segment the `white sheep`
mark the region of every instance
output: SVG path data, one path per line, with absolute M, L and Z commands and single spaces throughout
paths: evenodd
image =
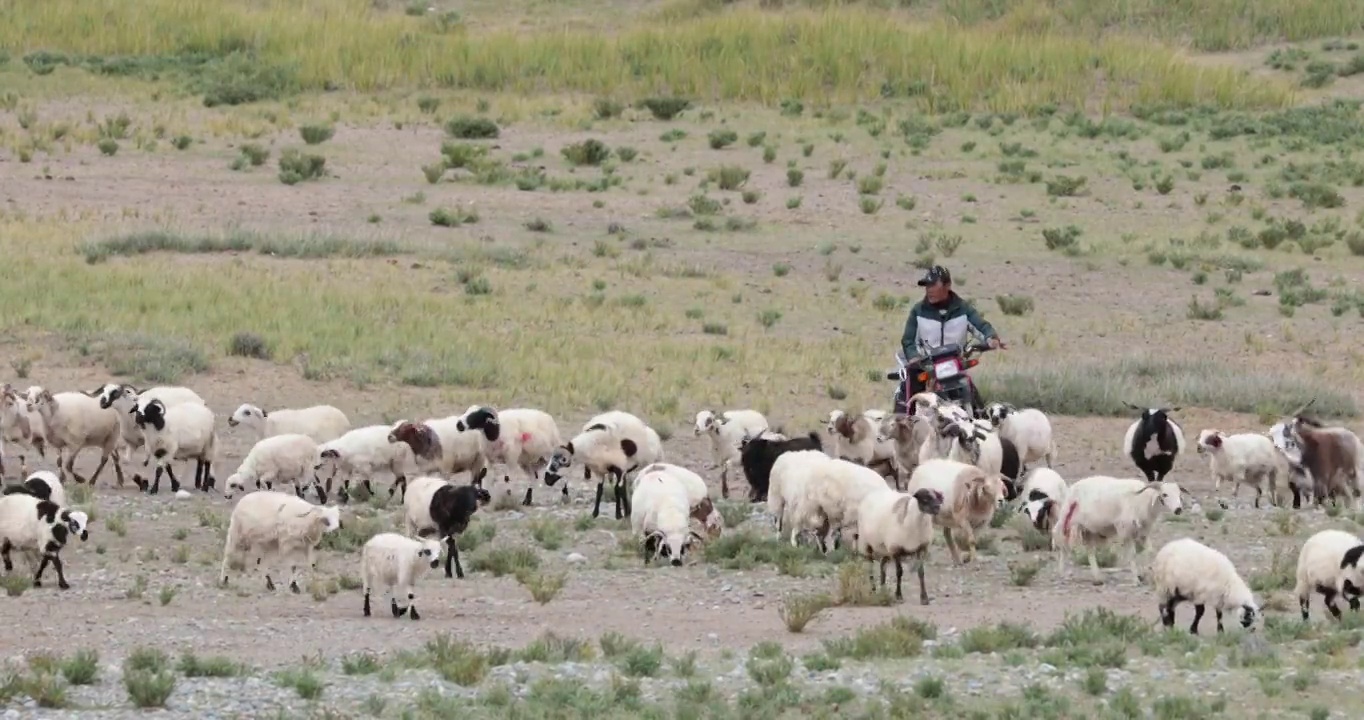
M 452 561 L 459 578 L 463 578 L 464 574 L 459 559 L 456 537 L 467 529 L 469 522 L 480 505 L 486 505 L 491 499 L 487 490 L 471 485 L 456 486 L 441 478 L 430 476 L 418 476 L 411 480 L 402 500 L 404 508 L 404 523 L 407 534 L 418 537 L 434 536 L 445 541 L 448 550 L 445 565 L 445 576 L 450 578 Z
M 871 492 L 886 489 L 885 479 L 877 472 L 857 463 L 829 457 L 817 450 L 783 452 L 772 465 L 772 485 L 782 485 L 785 499 L 790 505 L 784 511 L 784 528 L 789 529 L 793 547 L 801 530 L 813 530 L 819 539 L 822 551 L 828 552 L 827 538 L 838 529 L 841 537 L 857 527 L 857 512 L 862 499 Z M 798 491 L 785 495 L 791 489 Z
M 1360 610 L 1360 595 L 1364 588 L 1359 561 L 1364 555 L 1364 542 L 1354 534 L 1336 529 L 1326 529 L 1313 534 L 1304 544 L 1297 559 L 1295 595 L 1298 600 L 1303 621 L 1309 620 L 1310 597 L 1313 591 L 1321 594 L 1325 605 L 1334 618 L 1341 619 L 1341 612 L 1336 603 L 1337 597 L 1345 597 L 1352 611 Z
M 254 550 L 258 556 L 273 552 L 278 562 L 294 560 L 290 566 L 289 587 L 294 594 L 302 592 L 296 580 L 298 571 L 297 556 L 304 553 L 309 568 L 316 569 L 315 552 L 324 534 L 341 528 L 339 509 L 335 506 L 320 506 L 311 504 L 299 497 L 285 493 L 263 490 L 249 493 L 237 501 L 230 518 L 220 571 L 222 586 L 228 584 L 230 568 L 244 569 L 246 553 Z M 266 572 L 267 590 L 273 591 L 275 586 L 268 571 Z
M 1024 499 L 1021 511 L 1025 513 L 1036 529 L 1047 534 L 1049 546 L 1053 542 L 1051 531 L 1059 521 L 1060 510 L 1068 492 L 1068 488 L 1065 481 L 1056 471 L 1046 467 L 1038 467 L 1033 469 L 1026 475 L 1021 493 Z
M 325 491 L 330 494 L 332 487 L 332 480 L 339 472 L 343 479 L 337 495 L 342 504 L 348 502 L 350 484 L 353 477 L 358 474 L 362 477 L 362 483 L 369 496 L 374 494 L 370 479 L 376 472 L 385 471 L 392 473 L 395 478 L 395 485 L 405 485 L 406 478 L 414 469 L 415 459 L 412 450 L 407 444 L 395 441 L 394 432 L 397 426 L 371 425 L 350 430 L 334 440 L 318 444 L 314 470 L 319 471 L 329 466 L 333 469 L 326 483 Z
M 139 475 L 134 475 L 134 483 L 150 494 L 157 494 L 163 471 L 170 477 L 172 492 L 179 492 L 180 484 L 173 471 L 171 464 L 174 460 L 196 460 L 194 488 L 206 492 L 216 483 L 211 472 L 216 459 L 218 439 L 215 428 L 215 415 L 208 406 L 191 402 L 184 402 L 167 408 L 160 399 L 153 399 L 139 409 L 135 416 L 137 424 L 144 436 L 148 453 L 157 460 L 154 480 L 149 484 Z
M 579 434 L 556 450 L 544 474 L 546 484 L 552 487 L 564 477 L 562 471 L 577 461 L 584 466 L 584 479 L 589 481 L 594 473 L 598 476 L 593 518 L 598 517 L 606 479 L 609 475 L 613 479 L 615 502 L 615 515 L 618 520 L 631 514 L 625 476 L 640 467 L 664 460 L 661 439 L 657 432 L 634 415 L 621 411 L 609 411 L 588 420 Z
M 1101 543 L 1116 542 L 1129 554 L 1129 562 L 1134 579 L 1140 584 L 1141 575 L 1137 565 L 1137 557 L 1161 512 L 1169 511 L 1177 515 L 1182 513 L 1182 489 L 1174 482 L 1149 482 L 1141 479 L 1092 476 L 1077 481 L 1070 486 L 1060 514 L 1061 520 L 1053 529 L 1053 544 L 1056 548 L 1060 573 L 1065 574 L 1067 569 L 1066 560 L 1071 548 L 1082 543 L 1087 551 L 1094 584 L 1102 584 L 1094 548 Z
M 67 506 L 67 496 L 57 474 L 46 470 L 40 470 L 29 475 L 22 484 L 5 487 L 3 491 L 4 495 L 17 494 L 26 494 L 45 500 L 49 500 L 62 507 Z
M 881 588 L 886 586 L 886 564 L 893 559 L 896 570 L 896 600 L 902 600 L 903 559 L 913 559 L 920 587 L 920 605 L 929 605 L 924 569 L 934 530 L 933 516 L 940 512 L 944 498 L 938 490 L 924 488 L 910 494 L 884 489 L 868 493 L 859 504 L 856 549 L 857 553 L 873 562 L 879 561 Z
M 672 566 L 681 566 L 694 541 L 702 541 L 701 535 L 690 529 L 690 503 L 686 486 L 675 474 L 651 464 L 652 471 L 640 473 L 636 480 L 631 502 L 631 530 L 643 543 L 645 564 L 655 557 L 668 558 Z
M 272 490 L 275 483 L 294 483 L 296 496 L 302 497 L 304 486 L 311 483 L 316 490 L 318 483 L 315 476 L 316 459 L 318 444 L 309 437 L 301 434 L 286 434 L 268 437 L 257 442 L 250 450 L 237 469 L 227 480 L 224 490 L 225 498 L 231 499 L 235 493 L 246 489 L 249 482 L 254 484 L 254 488 Z
M 41 577 L 50 563 L 57 573 L 59 589 L 69 589 L 59 554 L 73 534 L 83 541 L 88 539 L 88 517 L 86 513 L 63 507 L 51 501 L 25 494 L 14 494 L 0 497 L 0 555 L 6 573 L 14 571 L 10 553 L 17 550 L 23 553 L 32 566 L 38 557 L 33 587 L 41 587 Z
M 361 570 L 364 598 L 363 613 L 366 618 L 371 616 L 370 598 L 373 585 L 382 584 L 391 601 L 391 612 L 396 619 L 410 612 L 411 620 L 421 619 L 415 605 L 414 587 L 418 578 L 426 572 L 439 566 L 441 543 L 435 539 L 414 539 L 392 532 L 383 532 L 375 535 L 366 542 L 362 549 Z M 400 594 L 406 594 L 407 604 L 401 608 L 396 600 Z
M 635 479 L 636 483 L 647 474 L 666 474 L 682 484 L 686 492 L 690 517 L 698 521 L 705 530 L 707 538 L 714 539 L 720 536 L 724 527 L 724 518 L 715 507 L 709 495 L 709 489 L 704 480 L 700 475 L 685 467 L 673 464 L 656 462 L 640 469 Z
M 1242 628 L 1250 628 L 1259 612 L 1259 606 L 1247 585 L 1226 555 L 1191 538 L 1181 538 L 1167 543 L 1157 552 L 1153 560 L 1151 572 L 1162 622 L 1166 628 L 1174 627 L 1176 606 L 1183 601 L 1194 605 L 1195 613 L 1190 632 L 1196 634 L 1207 605 L 1211 605 L 1215 612 L 1218 632 L 1223 632 L 1223 610 L 1240 610 Z
M 5 383 L 0 389 L 0 478 L 4 475 L 3 463 L 6 456 L 4 446 L 6 442 L 16 444 L 45 458 L 46 440 L 45 426 L 40 414 L 28 411 L 28 400 L 9 384 Z M 19 454 L 20 464 L 20 476 L 26 476 L 29 471 L 27 451 Z
M 562 442 L 556 422 L 550 414 L 537 409 L 515 408 L 499 410 L 484 406 L 471 406 L 455 424 L 459 432 L 474 431 L 479 437 L 480 448 L 486 464 L 482 474 L 495 464 L 518 469 L 526 478 L 527 484 L 522 505 L 527 506 L 532 504 L 533 491 L 555 450 Z M 510 473 L 503 473 L 502 482 L 489 492 L 495 496 L 510 495 L 512 485 Z M 474 483 L 483 486 L 483 474 L 474 478 Z
M 1019 467 L 1017 451 L 1012 444 L 987 427 L 985 423 L 966 418 L 951 419 L 947 416 L 940 416 L 935 434 L 926 439 L 919 449 L 919 464 L 935 458 L 953 460 L 977 466 L 990 476 L 1001 475 L 1009 479 L 1004 485 L 1006 499 L 1012 499 L 1015 495 L 1012 479 L 1018 474 Z
M 1237 496 L 1242 485 L 1254 487 L 1256 494 L 1254 505 L 1259 508 L 1264 484 L 1269 486 L 1271 505 L 1279 505 L 1277 488 L 1281 473 L 1286 467 L 1277 448 L 1269 437 L 1258 433 L 1227 434 L 1215 429 L 1205 429 L 1199 434 L 1196 452 L 1207 455 L 1216 494 L 1224 480 L 1234 483 L 1233 497 Z
M 297 409 L 279 409 L 268 411 L 253 404 L 241 404 L 227 420 L 229 427 L 242 426 L 257 434 L 257 439 L 283 434 L 306 434 L 319 444 L 337 439 L 351 428 L 349 419 L 343 411 L 331 405 L 318 405 Z
M 1046 414 L 1036 408 L 1025 408 L 1020 410 L 1009 404 L 995 402 L 986 406 L 986 416 L 994 426 L 1000 437 L 1011 441 L 1017 449 L 1021 465 L 1026 466 L 1042 460 L 1048 468 L 1052 467 L 1056 457 L 1056 449 L 1051 424 Z
M 125 484 L 119 456 L 119 448 L 122 441 L 122 427 L 116 410 L 101 407 L 99 399 L 82 392 L 62 392 L 53 394 L 43 389 L 34 400 L 28 404 L 28 410 L 41 416 L 48 432 L 47 443 L 59 451 L 59 468 L 62 479 L 71 476 L 79 483 L 88 482 L 73 469 L 76 457 L 83 448 L 90 447 L 100 448 L 101 454 L 100 461 L 88 481 L 93 486 L 106 464 L 112 457 L 118 486 Z
M 911 475 L 906 492 L 913 494 L 922 489 L 934 490 L 942 495 L 941 509 L 934 517 L 934 524 L 943 529 L 943 536 L 954 563 L 970 563 L 976 556 L 975 532 L 988 524 L 1004 494 L 1004 484 L 1000 476 L 987 473 L 975 465 L 944 458 L 932 458 L 921 463 Z M 961 536 L 967 549 L 967 556 L 963 559 L 958 549 L 957 534 Z
M 427 419 L 421 423 L 403 420 L 396 422 L 388 436 L 390 442 L 404 444 L 412 456 L 414 472 L 425 474 L 438 474 L 452 480 L 457 473 L 468 472 L 472 481 L 479 484 L 486 473 L 487 462 L 482 450 L 481 435 L 473 430 L 459 430 L 462 415 L 453 415 L 448 417 Z M 407 479 L 405 475 L 396 477 L 389 494 L 390 499 L 396 491 L 401 489 L 405 498 Z
M 722 411 L 719 415 L 709 410 L 703 410 L 697 413 L 695 420 L 695 436 L 706 435 L 711 446 L 715 466 L 721 470 L 721 496 L 726 500 L 729 496 L 728 480 L 730 474 L 741 462 L 740 448 L 746 438 L 756 437 L 768 430 L 770 426 L 765 416 L 759 411 L 748 409 Z

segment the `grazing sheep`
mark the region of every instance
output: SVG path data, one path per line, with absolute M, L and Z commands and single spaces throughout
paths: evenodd
M 403 420 L 396 422 L 388 436 L 391 443 L 403 443 L 410 449 L 414 465 L 414 472 L 425 474 L 440 474 L 452 481 L 457 473 L 468 472 L 473 484 L 481 486 L 487 467 L 487 462 L 483 454 L 479 433 L 470 430 L 460 431 L 459 426 L 461 416 L 450 416 L 441 418 L 432 418 L 420 423 Z M 405 496 L 407 482 L 406 475 L 396 477 L 389 494 L 390 498 L 400 489 Z
M 881 429 L 889 416 L 883 411 L 875 410 L 853 416 L 837 410 L 831 413 L 838 448 L 836 457 L 877 469 L 883 476 L 891 477 L 899 489 L 902 479 L 894 442 L 882 436 Z
M 665 474 L 682 483 L 686 491 L 690 516 L 702 525 L 708 538 L 713 540 L 722 534 L 724 527 L 724 518 L 715 507 L 709 495 L 709 489 L 704 480 L 700 475 L 685 467 L 667 463 L 656 462 L 641 468 L 635 479 L 636 484 L 647 474 Z
M 319 444 L 338 438 L 351 428 L 349 419 L 342 410 L 330 405 L 319 405 L 298 409 L 277 409 L 269 412 L 253 404 L 241 404 L 226 421 L 230 427 L 242 426 L 257 434 L 257 439 L 284 434 L 302 434 L 310 437 Z
M 976 556 L 975 532 L 988 524 L 1004 492 L 1004 484 L 1000 476 L 989 474 L 977 466 L 946 458 L 934 458 L 921 463 L 911 476 L 906 492 L 912 494 L 924 489 L 934 490 L 942 495 L 942 508 L 934 517 L 934 524 L 943 529 L 943 536 L 954 563 L 970 563 Z M 965 560 L 960 555 L 954 531 L 962 535 L 967 549 Z
M 1345 597 L 1352 611 L 1360 610 L 1360 596 L 1364 589 L 1359 562 L 1364 555 L 1364 541 L 1351 533 L 1335 529 L 1326 529 L 1313 534 L 1301 547 L 1296 570 L 1296 584 L 1294 593 L 1298 600 L 1303 621 L 1309 620 L 1310 595 L 1314 591 L 1322 595 L 1324 604 L 1334 618 L 1341 619 L 1341 611 L 1336 605 L 1336 597 Z
M 777 439 L 764 435 L 748 438 L 741 444 L 741 463 L 747 481 L 750 487 L 750 502 L 758 502 L 768 499 L 771 472 L 775 462 L 782 454 L 793 451 L 816 450 L 823 452 L 822 442 L 817 432 L 811 431 L 807 436 L 787 439 Z
M 228 585 L 230 567 L 244 569 L 244 556 L 253 549 L 259 555 L 272 552 L 278 561 L 295 560 L 290 566 L 289 589 L 296 594 L 302 592 L 296 580 L 298 571 L 297 556 L 304 553 L 309 568 L 316 569 L 315 552 L 324 534 L 341 529 L 339 507 L 313 505 L 299 497 L 285 493 L 264 490 L 248 493 L 238 501 L 231 514 L 220 571 L 222 586 Z M 267 590 L 273 591 L 275 586 L 268 570 L 265 577 Z
M 562 442 L 557 425 L 551 415 L 538 409 L 516 408 L 499 410 L 483 406 L 472 406 L 457 420 L 456 427 L 459 432 L 474 431 L 478 434 L 480 446 L 486 464 L 482 473 L 495 464 L 518 468 L 528 479 L 523 505 L 532 505 L 533 486 L 539 481 L 541 471 L 546 468 L 555 450 Z M 500 494 L 510 494 L 511 479 L 509 474 L 504 474 Z M 475 483 L 482 486 L 483 475 L 475 478 Z
M 690 528 L 690 501 L 686 484 L 666 468 L 654 464 L 649 472 L 642 472 L 637 476 L 631 500 L 631 524 L 633 533 L 640 538 L 643 545 L 645 566 L 656 557 L 667 558 L 672 566 L 681 566 L 694 541 L 700 542 L 704 539 Z
M 480 487 L 472 485 L 456 486 L 441 478 L 430 476 L 419 476 L 411 480 L 403 498 L 405 529 L 408 535 L 423 537 L 432 536 L 445 542 L 448 550 L 445 563 L 445 577 L 452 577 L 451 567 L 453 563 L 458 578 L 465 578 L 459 559 L 456 537 L 464 532 L 478 508 L 492 500 L 489 492 Z
M 235 493 L 246 489 L 248 483 L 253 483 L 257 489 L 273 490 L 274 483 L 292 482 L 295 486 L 295 495 L 301 498 L 310 479 L 320 499 L 323 495 L 314 472 L 318 446 L 310 437 L 300 434 L 283 434 L 262 439 L 253 446 L 235 472 L 227 479 L 224 491 L 225 499 L 231 499 Z
M 885 479 L 877 472 L 855 462 L 828 457 L 816 451 L 799 451 L 782 455 L 772 466 L 772 483 L 785 485 L 787 476 L 796 476 L 790 487 L 804 487 L 804 492 L 785 496 L 791 505 L 786 511 L 791 532 L 791 542 L 794 547 L 798 533 L 804 530 L 814 531 L 824 552 L 828 552 L 827 539 L 835 529 L 840 531 L 840 537 L 850 536 L 849 531 L 855 531 L 858 523 L 857 512 L 862 499 L 869 493 L 887 489 Z
M 28 410 L 41 416 L 48 432 L 47 443 L 59 451 L 59 471 L 63 480 L 69 476 L 81 484 L 88 482 L 73 470 L 74 463 L 79 451 L 89 446 L 101 449 L 101 459 L 88 481 L 93 486 L 106 464 L 112 457 L 118 486 L 125 484 L 118 450 L 123 437 L 118 411 L 100 407 L 100 401 L 91 395 L 81 392 L 62 392 L 55 394 L 43 389 L 28 405 Z
M 44 500 L 49 500 L 61 507 L 67 506 L 67 496 L 57 474 L 46 470 L 40 470 L 29 475 L 22 484 L 6 486 L 3 491 L 3 495 L 20 494 L 25 494 Z
M 740 448 L 745 438 L 757 435 L 770 428 L 767 418 L 756 410 L 743 409 L 723 411 L 719 416 L 709 410 L 703 410 L 697 413 L 695 421 L 695 436 L 707 435 L 710 443 L 715 464 L 721 471 L 721 498 L 729 499 L 728 483 L 730 472 L 741 464 Z
M 1205 429 L 1200 433 L 1197 444 L 1197 453 L 1208 455 L 1211 475 L 1214 481 L 1214 492 L 1218 491 L 1223 480 L 1234 483 L 1233 497 L 1237 496 L 1241 485 L 1250 485 L 1256 492 L 1254 507 L 1259 508 L 1264 485 L 1268 484 L 1271 505 L 1279 505 L 1277 489 L 1280 473 L 1287 467 L 1270 437 L 1256 433 L 1248 433 L 1228 435 L 1216 429 Z
M 1327 495 L 1331 496 L 1334 506 L 1336 497 L 1353 496 L 1364 510 L 1364 499 L 1361 484 L 1364 479 L 1364 449 L 1358 436 L 1344 427 L 1326 427 L 1317 420 L 1303 416 L 1301 412 L 1313 403 L 1309 403 L 1292 416 L 1287 425 L 1288 431 L 1300 449 L 1302 467 L 1313 477 L 1315 502 L 1319 507 Z
M 621 411 L 611 411 L 597 416 L 585 423 L 583 430 L 568 443 L 556 450 L 545 473 L 545 483 L 552 488 L 563 476 L 561 472 L 576 460 L 584 465 L 584 479 L 590 481 L 592 474 L 597 474 L 598 480 L 593 516 L 598 517 L 607 474 L 614 479 L 616 520 L 631 514 L 625 476 L 640 467 L 664 460 L 661 439 L 657 432 L 634 415 Z M 563 491 L 567 494 L 566 484 Z
M 1130 456 L 1137 467 L 1145 476 L 1148 482 L 1160 482 L 1172 470 L 1175 460 L 1186 448 L 1181 426 L 1169 417 L 1169 413 L 1180 411 L 1180 407 L 1143 409 L 1125 401 L 1127 407 L 1141 411 L 1141 416 L 1129 426 L 1124 439 L 1124 451 Z
M 51 501 L 24 494 L 0 496 L 0 555 L 6 573 L 14 571 L 10 553 L 16 550 L 23 553 L 31 564 L 39 557 L 33 583 L 33 587 L 42 587 L 41 578 L 50 563 L 58 575 L 58 587 L 64 590 L 70 587 L 65 578 L 63 563 L 58 555 L 73 534 L 83 541 L 88 539 L 88 516 L 83 512 L 62 507 Z
M 945 497 L 939 491 L 925 488 L 910 494 L 884 489 L 869 493 L 862 499 L 858 509 L 858 526 L 856 538 L 856 552 L 873 563 L 879 560 L 881 588 L 886 586 L 886 566 L 888 561 L 894 561 L 896 570 L 895 599 L 902 600 L 903 559 L 913 559 L 920 587 L 920 605 L 929 605 L 924 569 L 934 529 L 933 517 L 940 512 Z
M 412 620 L 420 620 L 415 604 L 414 587 L 417 579 L 429 569 L 438 568 L 441 551 L 441 543 L 434 539 L 412 539 L 392 532 L 378 533 L 368 540 L 362 548 L 361 570 L 364 598 L 363 613 L 366 618 L 371 616 L 370 600 L 372 587 L 377 584 L 384 584 L 385 594 L 390 596 L 392 614 L 396 619 L 409 612 Z M 406 590 L 407 606 L 398 606 L 397 597 Z
M 1068 489 L 1064 479 L 1051 468 L 1039 467 L 1030 471 L 1026 477 L 1021 493 L 1025 500 L 1021 509 L 1027 516 L 1037 530 L 1048 534 L 1049 547 L 1054 548 L 1051 532 L 1060 519 L 1060 509 L 1066 497 Z
M 160 399 L 153 399 L 144 406 L 135 409 L 135 422 L 144 435 L 148 453 L 157 460 L 154 480 L 149 484 L 137 473 L 133 481 L 148 494 L 157 494 L 163 471 L 170 477 L 172 492 L 179 492 L 180 484 L 173 472 L 171 464 L 174 460 L 196 460 L 194 488 L 206 492 L 217 483 L 211 473 L 212 465 L 216 458 L 217 442 L 214 413 L 205 405 L 189 402 L 167 407 Z
M 350 482 L 357 473 L 362 477 L 362 483 L 370 496 L 374 494 L 370 479 L 377 471 L 388 471 L 395 476 L 395 485 L 405 485 L 406 477 L 414 465 L 413 453 L 407 444 L 395 441 L 396 426 L 372 425 L 351 429 L 336 439 L 318 445 L 314 470 L 318 471 L 329 465 L 334 469 L 326 482 L 325 491 L 330 493 L 332 488 L 331 481 L 339 472 L 344 477 L 337 495 L 341 503 L 348 503 Z
M 1056 451 L 1051 424 L 1048 417 L 1042 411 L 1032 408 L 1016 409 L 1012 404 L 994 402 L 987 405 L 985 415 L 995 427 L 1000 438 L 1011 442 L 1017 449 L 1020 464 L 1025 467 L 1040 460 L 1050 468 L 1055 460 Z
M 1198 627 L 1208 604 L 1213 607 L 1217 622 L 1217 632 L 1224 632 L 1222 620 L 1223 610 L 1240 610 L 1242 628 L 1250 628 L 1259 612 L 1259 606 L 1247 585 L 1226 555 L 1190 538 L 1183 538 L 1167 542 L 1155 555 L 1151 571 L 1162 622 L 1166 628 L 1174 626 L 1176 605 L 1186 601 L 1194 605 L 1195 615 L 1189 631 L 1198 635 Z
M 1064 576 L 1067 570 L 1066 560 L 1071 548 L 1082 543 L 1087 551 L 1094 584 L 1102 584 L 1094 548 L 1099 543 L 1116 542 L 1129 552 L 1129 561 L 1134 579 L 1140 584 L 1141 577 L 1137 564 L 1137 557 L 1162 510 L 1167 510 L 1177 515 L 1182 513 L 1182 489 L 1174 482 L 1150 482 L 1139 479 L 1090 476 L 1071 484 L 1061 511 L 1061 522 L 1053 528 L 1053 545 L 1057 550 L 1059 570 Z
M 29 412 L 27 399 L 16 391 L 8 382 L 0 387 L 0 477 L 4 476 L 5 442 L 13 443 L 37 453 L 42 458 L 46 459 L 46 428 L 40 415 L 35 412 Z M 29 473 L 28 452 L 23 452 L 19 455 L 21 476 L 25 476 Z

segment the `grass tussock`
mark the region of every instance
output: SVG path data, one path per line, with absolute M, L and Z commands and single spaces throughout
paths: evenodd
M 400 246 L 394 241 L 347 238 L 331 235 L 312 234 L 297 236 L 279 236 L 240 231 L 217 234 L 193 234 L 162 230 L 133 233 L 80 243 L 76 249 L 90 265 L 100 263 L 115 257 L 132 257 L 152 253 L 206 254 L 252 252 L 277 257 L 300 259 L 346 258 L 369 258 L 396 255 L 401 252 Z
M 1194 66 L 1165 47 L 1123 39 L 1088 40 L 1092 32 L 1064 32 L 1051 13 L 1023 14 L 990 27 L 964 27 L 949 21 L 918 23 L 868 7 L 769 13 L 749 8 L 672 23 L 642 24 L 613 33 L 572 29 L 540 33 L 509 29 L 466 34 L 447 22 L 384 12 L 365 0 L 330 2 L 151 0 L 132 4 L 108 0 L 57 0 L 44 4 L 8 3 L 0 47 L 87 55 L 178 58 L 168 64 L 212 63 L 214 76 L 205 83 L 205 102 L 224 104 L 277 95 L 295 84 L 308 90 L 341 87 L 369 90 L 417 84 L 476 90 L 556 91 L 645 96 L 665 89 L 678 98 L 701 96 L 775 104 L 789 98 L 847 100 L 882 97 L 919 99 L 929 110 L 986 109 L 1015 112 L 1055 104 L 1080 104 L 1097 88 L 1114 107 L 1143 102 L 1231 107 L 1280 106 L 1289 100 L 1285 88 L 1226 69 Z M 214 59 L 231 52 L 255 62 L 222 67 Z M 1343 9 L 1331 19 L 1337 29 L 1357 9 Z M 1251 18 L 1262 13 L 1212 14 L 1208 18 Z

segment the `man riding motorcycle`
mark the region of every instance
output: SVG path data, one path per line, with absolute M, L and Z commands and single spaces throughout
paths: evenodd
M 984 338 L 991 349 L 1003 349 L 1007 347 L 990 324 L 977 312 L 971 304 L 953 291 L 951 273 L 944 266 L 934 265 L 917 283 L 925 289 L 924 299 L 913 306 L 906 321 L 901 343 L 903 358 L 912 358 L 927 349 L 931 350 L 949 344 L 957 344 L 965 349 L 969 332 L 973 330 Z M 912 409 L 907 407 L 907 398 L 925 390 L 925 384 L 920 382 L 916 372 L 910 372 L 908 377 L 899 387 L 895 396 L 894 411 L 897 415 L 912 414 Z M 975 403 L 979 409 L 984 407 L 977 390 Z

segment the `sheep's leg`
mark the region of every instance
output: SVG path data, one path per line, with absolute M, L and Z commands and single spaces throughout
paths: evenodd
M 7 539 L 0 543 L 0 557 L 3 561 L 3 568 L 6 573 L 12 572 L 13 568 L 13 564 L 10 555 L 13 546 Z
M 902 585 L 903 571 L 903 565 L 901 560 L 898 557 L 894 559 L 895 567 L 896 584 L 895 597 L 897 601 L 903 601 Z
M 1331 589 L 1322 591 L 1323 601 L 1326 607 L 1334 619 L 1340 620 L 1342 616 L 1341 611 L 1336 603 L 1337 594 L 1334 589 Z M 1306 616 L 1306 603 L 1299 602 L 1304 606 L 1304 619 Z
M 452 534 L 446 536 L 447 552 L 444 571 L 447 578 L 452 577 L 451 573 L 452 561 L 457 578 L 463 579 L 465 576 L 459 558 L 456 536 Z
M 88 483 L 93 487 L 102 471 L 112 456 L 114 460 L 114 465 L 118 472 L 118 476 L 121 480 L 121 472 L 120 459 L 116 448 L 110 448 L 104 450 L 95 470 L 89 478 Z
M 926 558 L 921 550 L 916 560 L 916 573 L 920 590 L 920 605 L 925 606 L 930 605 L 930 600 L 926 588 L 925 568 Z
M 722 484 L 721 489 L 722 499 L 729 499 L 729 488 L 728 484 L 729 470 L 729 464 L 728 460 L 722 460 L 719 465 L 721 470 L 721 476 Z
M 880 575 L 883 587 L 886 579 L 886 570 L 885 570 L 887 559 L 883 557 L 878 564 L 876 560 L 869 558 L 869 581 L 873 590 L 877 589 L 876 578 L 876 569 L 879 563 L 880 570 Z
M 415 621 L 421 619 L 415 606 L 415 595 L 414 590 L 409 584 L 407 595 L 408 604 L 407 609 L 410 615 L 410 619 Z
M 34 587 L 41 587 L 41 577 L 50 561 L 57 574 L 58 578 L 58 588 L 64 590 L 69 589 L 70 587 L 64 576 L 64 572 L 63 565 L 59 557 L 55 554 L 43 554 L 33 583 Z
M 82 448 L 75 448 L 66 458 L 65 467 L 65 474 L 74 479 L 76 483 L 83 484 L 86 482 L 85 478 L 76 473 L 73 466 L 77 456 Z
M 1173 627 L 1175 619 L 1175 609 L 1180 600 L 1178 597 L 1172 597 L 1159 605 L 1159 612 L 1162 624 L 1166 628 Z
M 1092 580 L 1095 585 L 1103 585 L 1103 579 L 1099 570 L 1096 553 L 1093 546 L 1087 544 L 1086 548 L 1092 575 Z
M 1198 635 L 1198 626 L 1205 612 L 1205 605 L 1201 604 L 1194 605 L 1195 613 L 1194 618 L 1190 630 L 1191 634 Z M 1221 630 L 1220 615 L 1222 614 L 1218 610 L 1219 620 L 1219 631 Z
M 953 536 L 951 529 L 943 527 L 943 536 L 948 549 L 954 563 L 961 564 L 961 557 Z
M 1129 553 L 1129 562 L 1132 572 L 1134 580 L 1137 584 L 1141 584 L 1142 580 L 1141 574 L 1138 565 L 1138 556 L 1141 550 L 1134 541 L 1128 548 Z
M 592 516 L 594 519 L 600 516 L 600 507 L 604 492 L 605 475 L 599 479 L 596 490 L 595 501 Z
M 1256 488 L 1256 495 L 1254 501 L 1254 508 L 1259 509 L 1263 492 L 1261 488 L 1258 485 Z
M 1215 615 L 1217 623 L 1217 632 L 1221 633 L 1224 632 L 1223 621 L 1223 612 L 1219 609 L 1215 609 Z
M 315 480 L 312 484 L 316 495 L 318 499 L 319 504 L 325 505 L 328 499 L 328 495 L 324 490 L 321 483 L 320 483 Z
M 1309 619 L 1310 591 L 1303 595 L 1299 596 L 1298 600 L 1303 621 L 1307 622 Z
M 524 506 L 532 506 L 533 498 L 533 492 L 535 481 L 530 470 L 519 464 L 515 466 L 520 470 L 520 474 L 525 477 L 527 484 L 525 495 L 522 504 Z M 506 480 L 510 482 L 509 475 Z
M 968 523 L 962 528 L 962 532 L 965 537 L 967 549 L 966 563 L 973 562 L 976 558 L 976 542 L 973 527 Z

